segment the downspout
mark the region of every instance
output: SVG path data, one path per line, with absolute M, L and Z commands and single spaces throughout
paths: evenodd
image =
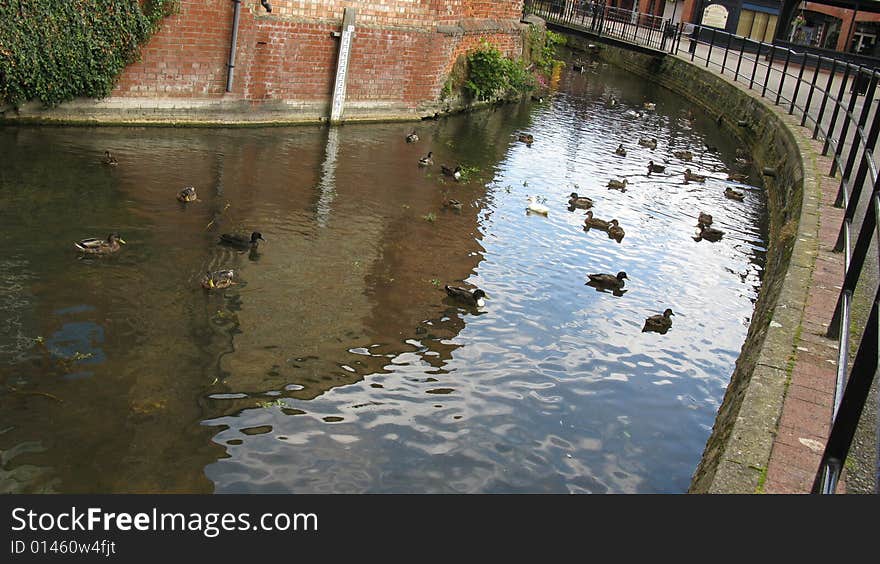
M 234 69 L 236 47 L 239 24 L 240 10 L 241 0 L 231 0 L 234 4 L 234 11 L 232 27 L 231 44 L 229 56 L 227 77 L 226 88 L 226 92 L 231 92 L 232 88 Z

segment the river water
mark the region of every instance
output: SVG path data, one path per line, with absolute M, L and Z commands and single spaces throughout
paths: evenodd
M 589 73 L 566 73 L 549 99 L 412 124 L 244 129 L 9 127 L 0 128 L 0 215 L 4 252 L 0 260 L 0 492 L 430 492 L 677 493 L 687 491 L 745 337 L 761 280 L 766 240 L 765 200 L 761 187 L 727 181 L 727 171 L 750 170 L 735 163 L 736 144 L 721 133 L 712 119 L 676 95 L 610 66 Z M 627 233 L 619 243 L 599 230 L 583 230 L 584 211 L 567 208 L 572 191 L 593 198 L 596 218 L 617 218 Z M 72 242 L 117 231 L 127 243 L 114 256 L 80 258 Z M 490 299 L 480 310 L 460 307 L 446 298 L 444 284 L 484 288 Z M 217 246 L 218 234 L 257 230 L 267 240 L 252 252 Z M 625 293 L 601 292 L 585 284 L 588 273 L 627 271 Z M 219 268 L 234 268 L 238 285 L 209 293 L 198 285 L 202 273 Z M 719 242 L 693 240 L 698 212 L 709 212 L 725 234 Z M 667 334 L 641 332 L 644 319 L 669 307 L 676 313 Z M 466 179 L 458 183 L 441 175 L 440 164 L 465 166 Z M 196 187 L 200 201 L 181 205 L 174 194 L 188 184 Z M 536 196 L 550 209 L 547 216 L 526 213 L 527 196 Z M 747 194 L 743 203 L 724 198 L 723 189 L 732 184 Z M 710 178 L 704 183 L 682 182 L 686 166 Z M 606 189 L 610 178 L 627 178 L 627 192 Z M 657 105 L 640 118 L 627 117 L 647 100 Z M 666 173 L 647 174 L 647 161 L 666 162 Z M 436 165 L 422 169 L 416 162 L 430 149 Z M 696 153 L 690 164 L 671 155 L 685 148 Z M 112 150 L 120 165 L 102 165 L 104 150 Z M 656 150 L 637 145 L 639 137 L 657 138 Z M 442 206 L 449 197 L 463 202 L 461 212 Z M 516 139 L 520 131 L 535 135 L 531 146 Z M 626 158 L 613 154 L 619 142 L 629 150 Z M 415 127 L 418 143 L 403 140 Z

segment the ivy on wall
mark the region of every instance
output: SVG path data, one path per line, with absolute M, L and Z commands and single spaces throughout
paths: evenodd
M 76 97 L 102 98 L 110 93 L 118 76 L 127 65 L 138 60 L 140 48 L 158 28 L 161 20 L 177 8 L 178 0 L 0 0 L 0 100 L 17 106 L 27 101 L 38 100 L 46 106 L 53 106 Z

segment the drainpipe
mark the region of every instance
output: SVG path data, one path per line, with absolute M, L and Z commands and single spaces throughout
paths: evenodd
M 231 92 L 232 88 L 234 69 L 235 56 L 237 39 L 239 25 L 240 9 L 241 0 L 231 0 L 234 4 L 234 11 L 232 29 L 230 53 L 229 54 L 228 69 L 226 87 L 226 92 Z

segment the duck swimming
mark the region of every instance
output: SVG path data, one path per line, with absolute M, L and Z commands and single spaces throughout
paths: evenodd
M 586 213 L 586 218 L 584 222 L 585 226 L 585 229 L 596 228 L 605 231 L 607 231 L 613 223 L 616 224 L 617 220 L 615 219 L 608 221 L 600 219 L 594 217 L 592 210 L 588 210 Z
M 615 150 L 615 154 L 626 157 L 624 156 L 628 155 L 626 150 L 622 144 L 619 144 L 618 148 Z
M 75 246 L 80 252 L 88 254 L 103 255 L 114 253 L 121 249 L 120 244 L 127 244 L 118 233 L 111 233 L 106 240 L 98 238 L 88 238 L 74 242 Z
M 744 201 L 744 193 L 737 191 L 730 187 L 726 187 L 724 193 L 725 197 L 738 201 Z
M 569 206 L 573 208 L 587 209 L 593 206 L 593 200 L 587 197 L 580 196 L 575 192 L 571 192 L 569 199 Z
M 626 185 L 628 184 L 628 179 L 623 179 L 622 181 L 614 179 L 610 179 L 607 185 L 608 189 L 615 189 L 625 193 L 626 189 Z
M 198 199 L 196 191 L 193 186 L 188 186 L 179 191 L 177 195 L 177 200 L 181 202 L 190 202 L 195 201 Z
M 662 173 L 666 170 L 664 165 L 655 164 L 652 159 L 648 164 L 648 174 L 655 173 Z
M 526 134 L 522 133 L 518 135 L 519 142 L 520 141 L 530 145 L 534 142 L 534 138 L 532 134 Z
M 258 247 L 260 241 L 266 241 L 259 232 L 254 231 L 250 237 L 242 234 L 222 234 L 219 239 L 219 243 L 228 246 L 235 247 L 239 249 L 245 250 Z
M 706 176 L 696 174 L 692 172 L 690 168 L 686 168 L 684 172 L 684 178 L 686 183 L 691 181 L 703 183 L 706 179 Z
M 723 231 L 716 229 L 703 224 L 699 224 L 698 226 L 700 230 L 698 235 L 694 237 L 694 241 L 700 241 L 704 239 L 711 242 L 715 242 L 721 239 L 723 235 Z
M 416 131 L 414 130 L 409 134 L 405 138 L 407 143 L 414 143 L 419 141 L 419 137 Z
M 534 196 L 529 196 L 528 198 L 529 204 L 526 210 L 531 213 L 535 213 L 546 216 L 549 212 L 549 208 L 546 206 L 537 202 Z
M 444 175 L 449 176 L 453 178 L 457 181 L 461 180 L 462 173 L 461 175 L 462 167 L 457 165 L 453 170 L 445 165 L 441 165 L 441 170 Z
M 668 308 L 661 314 L 649 316 L 646 320 L 642 330 L 642 332 L 656 332 L 664 335 L 671 327 L 672 323 L 671 316 L 675 314 Z
M 477 288 L 472 291 L 464 288 L 446 285 L 445 290 L 448 296 L 453 299 L 470 307 L 482 307 L 485 305 L 485 301 L 488 297 L 482 289 Z
M 611 224 L 607 230 L 609 238 L 616 240 L 618 243 L 625 237 L 625 232 L 623 228 L 619 226 L 617 219 L 613 219 L 609 222 Z
M 674 151 L 673 154 L 678 159 L 686 161 L 691 161 L 693 158 L 693 153 L 688 150 L 683 150 L 681 151 Z
M 433 165 L 433 163 L 432 152 L 429 151 L 426 156 L 422 157 L 419 161 L 419 166 L 425 167 Z
M 624 271 L 620 271 L 615 275 L 605 273 L 591 274 L 588 275 L 589 280 L 586 284 L 600 289 L 619 290 L 623 288 L 625 283 L 624 280 L 629 279 Z
M 462 203 L 458 200 L 454 199 L 449 199 L 444 203 L 444 207 L 448 207 L 457 211 L 461 211 L 463 207 Z
M 638 142 L 639 145 L 645 147 L 652 149 L 656 149 L 657 145 L 657 139 L 653 138 L 640 138 Z
M 748 181 L 749 175 L 744 173 L 737 173 L 733 172 L 728 174 L 728 180 L 738 182 L 743 182 Z
M 713 219 L 712 215 L 700 211 L 698 218 L 698 226 L 709 226 L 713 223 Z
M 104 165 L 113 166 L 118 166 L 118 161 L 115 156 L 112 155 L 109 150 L 105 150 L 104 157 L 102 161 Z
M 643 103 L 643 108 L 646 110 L 653 111 L 657 108 L 655 103 L 647 101 Z
M 225 270 L 219 270 L 214 272 L 208 271 L 201 280 L 200 283 L 202 287 L 209 290 L 218 289 L 223 289 L 235 284 L 233 279 L 234 275 L 234 271 L 230 269 Z

